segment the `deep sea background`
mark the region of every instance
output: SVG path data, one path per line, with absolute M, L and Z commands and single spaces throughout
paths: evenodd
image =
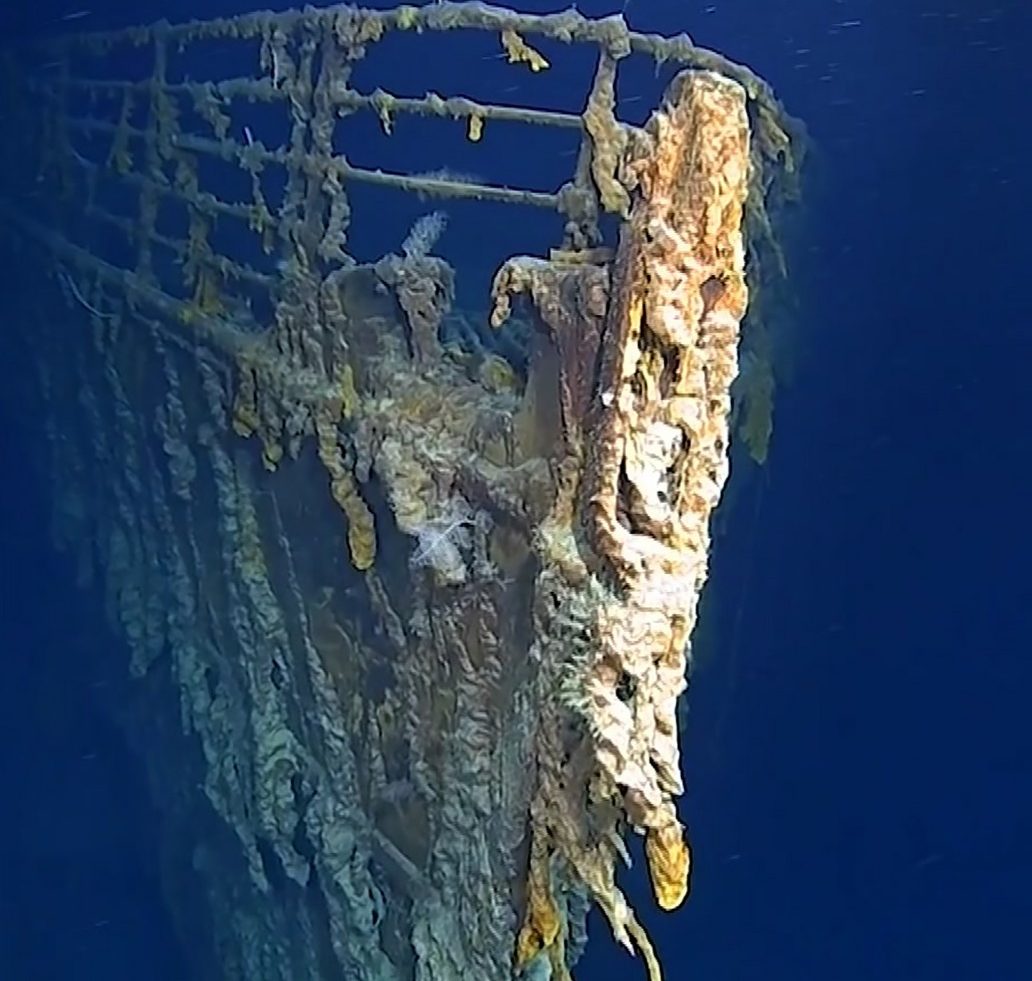
M 673 916 L 654 911 L 639 867 L 628 879 L 671 981 L 1006 981 L 1031 977 L 1029 880 L 1032 876 L 1032 617 L 1030 497 L 1032 334 L 1028 105 L 1032 4 L 1013 0 L 628 0 L 625 15 L 638 30 L 689 34 L 763 74 L 814 138 L 804 204 L 793 221 L 798 322 L 782 341 L 795 365 L 793 384 L 779 394 L 770 461 L 742 483 L 713 561 L 711 639 L 693 680 L 683 756 L 689 790 L 681 809 L 691 827 L 696 866 L 692 899 Z M 127 683 L 124 650 L 104 626 L 94 598 L 76 592 L 70 563 L 48 545 L 48 489 L 29 465 L 34 428 L 0 418 L 5 475 L 0 485 L 0 980 L 185 981 L 184 960 L 164 908 L 158 874 L 159 817 L 151 808 L 143 772 L 111 718 Z M 376 83 L 580 109 L 591 62 L 564 62 L 518 91 L 496 59 L 442 59 L 430 67 L 400 56 L 377 67 Z M 241 12 L 246 0 L 40 0 L 6 4 L 0 15 L 3 40 L 60 28 L 60 16 L 90 8 L 75 29 Z M 471 149 L 451 132 L 438 145 L 400 136 L 375 162 L 389 168 L 416 152 L 441 157 L 411 169 L 445 165 L 545 188 L 573 166 L 563 150 L 524 138 L 512 156 L 501 142 Z M 496 257 L 484 252 L 540 251 L 555 231 L 538 216 L 474 223 L 457 210 L 439 249 L 479 291 Z M 370 194 L 356 208 L 357 250 L 372 255 L 394 247 L 420 206 Z M 593 916 L 591 944 L 577 975 L 583 981 L 644 977 L 643 967 L 614 949 L 601 919 Z M 660 85 L 641 71 L 620 92 L 628 119 L 645 114 Z M 619 9 L 623 0 L 586 0 L 579 9 L 596 16 Z M 559 10 L 560 4 L 521 0 L 523 11 Z M 485 228 L 498 234 L 478 250 Z

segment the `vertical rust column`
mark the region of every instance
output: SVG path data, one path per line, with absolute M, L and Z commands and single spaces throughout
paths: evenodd
M 604 777 L 620 795 L 628 822 L 646 835 L 647 855 L 657 900 L 665 909 L 677 906 L 688 892 L 689 855 L 672 799 L 681 793 L 675 702 L 685 686 L 687 648 L 707 570 L 710 517 L 726 481 L 730 385 L 737 372 L 737 340 L 747 301 L 744 273 L 743 214 L 749 171 L 749 131 L 744 90 L 735 82 L 711 72 L 685 72 L 673 82 L 664 107 L 650 120 L 651 149 L 630 167 L 638 182 L 629 223 L 623 230 L 615 264 L 592 445 L 594 454 L 586 478 L 586 524 L 592 546 L 616 588 L 597 614 L 599 650 L 586 682 L 596 761 Z

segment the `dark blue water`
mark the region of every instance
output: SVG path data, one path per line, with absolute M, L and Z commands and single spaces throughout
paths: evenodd
M 682 30 L 758 70 L 809 128 L 815 145 L 792 267 L 801 310 L 791 340 L 797 378 L 779 397 L 770 463 L 746 483 L 713 563 L 714 646 L 695 676 L 685 748 L 686 800 L 696 859 L 693 898 L 674 916 L 654 913 L 638 869 L 629 887 L 674 981 L 1019 979 L 1032 976 L 1027 936 L 1032 848 L 1032 630 L 1029 399 L 1032 347 L 1027 226 L 1032 219 L 1028 172 L 1030 4 L 1016 0 L 713 0 L 629 0 L 625 13 L 636 28 L 667 33 Z M 121 650 L 73 584 L 73 569 L 48 546 L 46 493 L 25 464 L 30 436 L 4 418 L 2 658 L 0 699 L 0 979 L 183 979 L 180 942 L 165 914 L 158 878 L 159 829 L 144 778 L 109 715 L 124 674 Z M 94 26 L 242 11 L 247 3 L 47 1 L 0 14 L 8 32 L 49 30 L 60 14 L 93 7 L 78 24 Z M 602 920 L 592 919 L 594 941 L 579 970 L 581 979 L 627 978 L 640 967 L 613 953 Z M 532 217 L 513 232 L 524 251 L 541 248 L 549 231 Z M 561 79 L 577 75 L 572 65 L 541 81 L 549 99 L 571 110 Z M 553 162 L 544 146 L 519 171 L 547 182 Z M 450 161 L 457 169 L 513 166 L 499 159 Z M 579 8 L 598 15 L 621 6 L 592 0 Z M 520 9 L 539 11 L 559 6 L 527 1 Z M 454 221 L 455 249 L 469 248 Z M 396 202 L 401 229 L 412 217 Z M 383 251 L 374 236 L 360 247 Z

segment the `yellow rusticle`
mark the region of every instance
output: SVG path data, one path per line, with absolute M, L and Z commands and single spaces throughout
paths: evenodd
M 252 367 L 242 365 L 239 372 L 236 394 L 233 402 L 232 417 L 232 428 L 238 435 L 246 439 L 258 430 L 260 423 L 257 405 L 257 376 L 255 371 Z
M 531 71 L 538 72 L 548 69 L 550 65 L 546 58 L 537 51 L 528 45 L 516 31 L 511 29 L 506 29 L 501 32 L 501 43 L 508 57 L 508 62 L 513 64 L 520 63 L 527 64 Z
M 359 397 L 355 384 L 354 372 L 350 363 L 345 363 L 340 372 L 339 382 L 341 402 L 341 416 L 345 419 L 350 419 L 358 407 Z
M 679 825 L 675 822 L 660 829 L 650 829 L 646 835 L 645 846 L 646 857 L 654 896 L 658 905 L 664 910 L 671 911 L 681 905 L 690 892 L 691 861 L 690 848 Z
M 395 24 L 399 30 L 411 30 L 418 22 L 419 13 L 418 8 L 407 5 L 396 8 L 395 15 Z
M 527 882 L 526 910 L 516 946 L 515 963 L 518 970 L 524 968 L 538 953 L 551 947 L 559 936 L 562 926 L 561 918 L 552 894 L 548 855 L 544 849 L 543 838 L 536 830 Z
M 317 414 L 316 423 L 319 456 L 330 475 L 332 496 L 348 518 L 348 542 L 352 563 L 358 571 L 368 570 L 374 563 L 376 555 L 376 534 L 374 517 L 360 494 L 354 476 L 346 466 L 338 440 L 338 422 L 340 411 L 339 405 L 332 415 L 328 409 Z
M 273 472 L 278 468 L 283 456 L 283 448 L 280 443 L 271 441 L 264 441 L 262 451 L 262 459 L 263 465 L 268 472 Z

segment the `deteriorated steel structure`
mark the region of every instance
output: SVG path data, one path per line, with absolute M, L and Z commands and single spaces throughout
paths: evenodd
M 27 288 L 14 311 L 38 370 L 60 544 L 78 553 L 84 582 L 97 582 L 129 645 L 154 791 L 167 817 L 169 900 L 190 935 L 196 978 L 447 980 L 568 977 L 582 947 L 586 909 L 597 903 L 618 939 L 658 978 L 660 962 L 616 882 L 629 834 L 641 834 L 657 904 L 671 911 L 688 895 L 691 852 L 674 802 L 682 792 L 676 716 L 709 548 L 709 520 L 727 478 L 734 383 L 747 299 L 784 271 L 768 219 L 798 166 L 798 137 L 766 85 L 745 69 L 691 42 L 632 33 L 620 17 L 530 16 L 476 2 L 375 11 L 339 6 L 65 37 L 7 54 L 9 156 L 3 208 L 8 241 Z M 509 258 L 493 280 L 491 325 L 519 317 L 530 329 L 520 363 L 485 344 L 443 342 L 463 269 L 432 254 L 440 217 L 422 218 L 399 252 L 362 264 L 348 252 L 351 204 L 364 185 L 555 210 L 557 238 L 550 254 Z M 462 120 L 468 140 L 497 124 L 571 128 L 582 146 L 567 182 L 547 193 L 435 175 L 413 176 L 354 166 L 335 138 L 341 117 L 373 111 L 388 132 L 405 113 Z M 492 34 L 513 71 L 547 71 L 546 43 L 592 46 L 598 58 L 593 83 L 569 112 L 490 104 L 456 96 L 404 97 L 352 87 L 352 69 L 393 32 L 418 32 L 425 44 L 456 28 Z M 621 60 L 635 51 L 678 69 L 644 128 L 617 121 L 614 89 Z M 170 66 L 186 51 L 212 40 L 256 55 L 242 76 L 198 83 Z M 769 435 L 770 375 L 755 370 L 743 414 L 755 456 Z M 247 104 L 280 115 L 284 140 L 270 146 L 236 115 Z M 605 242 L 599 217 L 615 215 L 619 237 Z

